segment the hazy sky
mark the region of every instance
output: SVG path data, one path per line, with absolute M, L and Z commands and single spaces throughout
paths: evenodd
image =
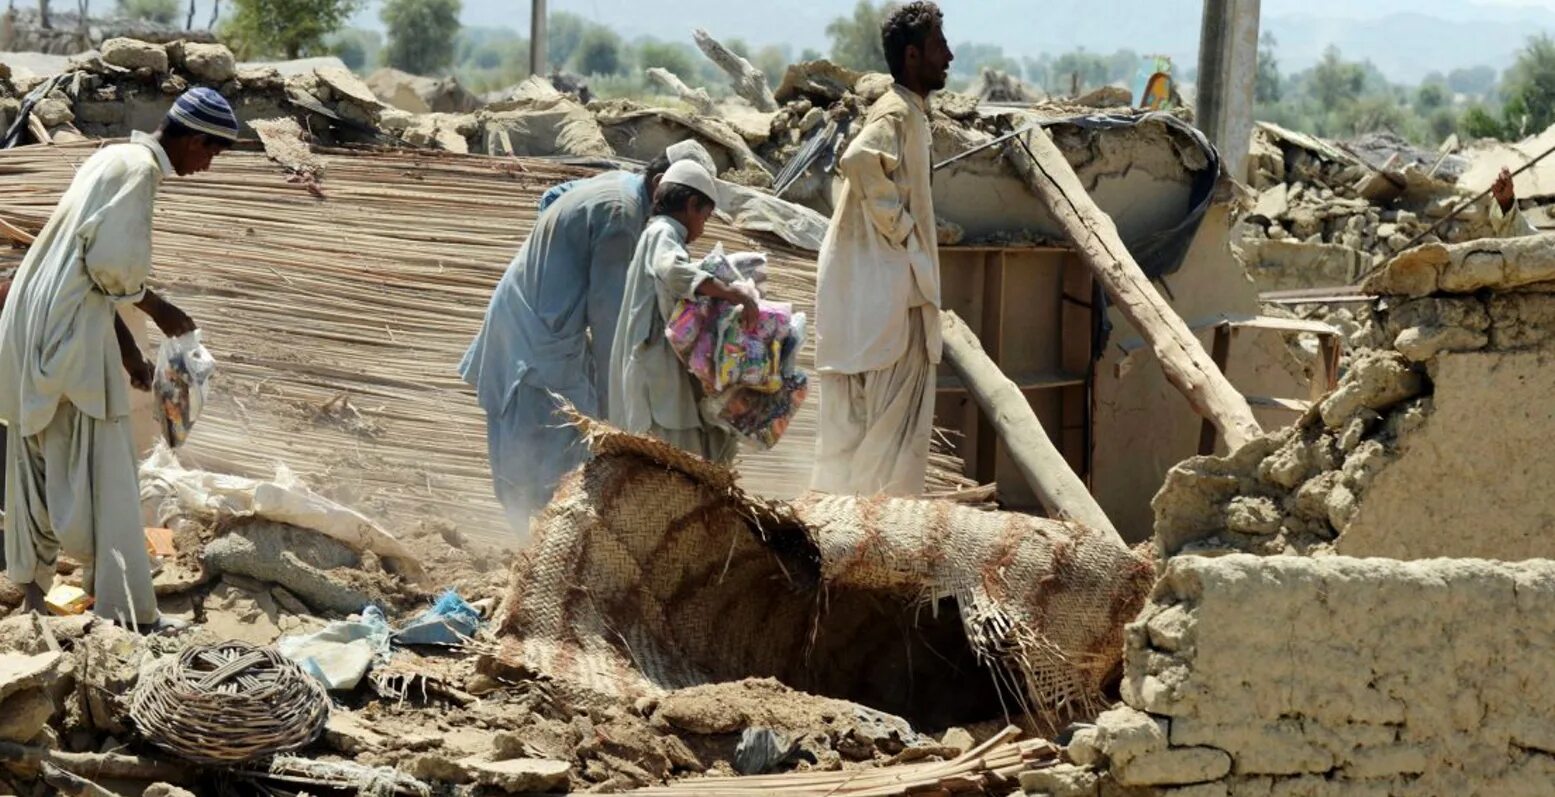
M 1314 61 L 1329 42 L 1339 43 L 1349 58 L 1371 58 L 1396 80 L 1410 81 L 1430 70 L 1485 63 L 1504 68 L 1529 34 L 1555 31 L 1555 0 L 1262 0 L 1263 27 L 1282 40 L 1281 67 L 1300 69 Z M 1142 53 L 1170 55 L 1180 63 L 1195 60 L 1203 0 L 942 0 L 949 41 L 995 44 L 1014 57 L 1066 52 L 1077 47 L 1106 53 L 1125 48 Z M 607 24 L 628 38 L 645 36 L 689 42 L 692 27 L 704 27 L 719 38 L 742 38 L 752 45 L 787 44 L 795 56 L 807 47 L 827 52 L 826 26 L 831 20 L 851 12 L 857 0 L 548 0 L 551 12 L 565 11 Z M 462 18 L 466 25 L 505 26 L 528 34 L 529 0 L 463 0 Z M 353 22 L 358 26 L 381 29 L 378 15 L 382 0 L 370 0 Z M 197 0 L 199 25 L 209 18 L 210 0 Z M 55 0 L 56 7 L 75 7 L 66 0 Z M 115 0 L 96 0 L 100 8 Z

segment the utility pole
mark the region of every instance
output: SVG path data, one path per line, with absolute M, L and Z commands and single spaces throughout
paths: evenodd
M 531 75 L 545 75 L 547 71 L 547 23 L 546 0 L 531 0 L 531 18 L 530 63 Z
M 1219 151 L 1228 174 L 1236 180 L 1247 181 L 1246 167 L 1253 125 L 1260 15 L 1260 0 L 1203 0 L 1203 13 L 1195 109 L 1195 121 Z

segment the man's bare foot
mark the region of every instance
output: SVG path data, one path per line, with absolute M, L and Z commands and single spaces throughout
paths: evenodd
M 23 606 L 26 611 L 35 612 L 41 614 L 48 614 L 45 598 L 45 594 L 37 582 L 25 584 Z

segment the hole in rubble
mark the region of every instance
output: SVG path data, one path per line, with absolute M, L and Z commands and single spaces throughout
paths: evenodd
M 858 589 L 830 590 L 807 663 L 794 688 L 851 701 L 903 717 L 922 733 L 1016 715 L 1020 710 L 1013 695 L 1000 696 L 993 671 L 975 654 L 966 636 L 956 599 L 947 597 L 932 605 L 917 604 L 882 592 Z

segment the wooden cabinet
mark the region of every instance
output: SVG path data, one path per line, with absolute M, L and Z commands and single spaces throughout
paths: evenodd
M 1028 398 L 1040 422 L 1078 475 L 1090 485 L 1093 387 L 1092 347 L 1097 320 L 1092 307 L 1092 276 L 1082 261 L 1066 247 L 957 246 L 940 248 L 943 306 L 958 313 L 978 334 L 986 351 Z M 950 443 L 966 463 L 967 474 L 982 483 L 997 481 L 1000 502 L 1008 508 L 1041 511 L 1034 493 L 1015 468 L 989 423 L 948 365 L 939 366 L 936 424 L 952 433 Z

